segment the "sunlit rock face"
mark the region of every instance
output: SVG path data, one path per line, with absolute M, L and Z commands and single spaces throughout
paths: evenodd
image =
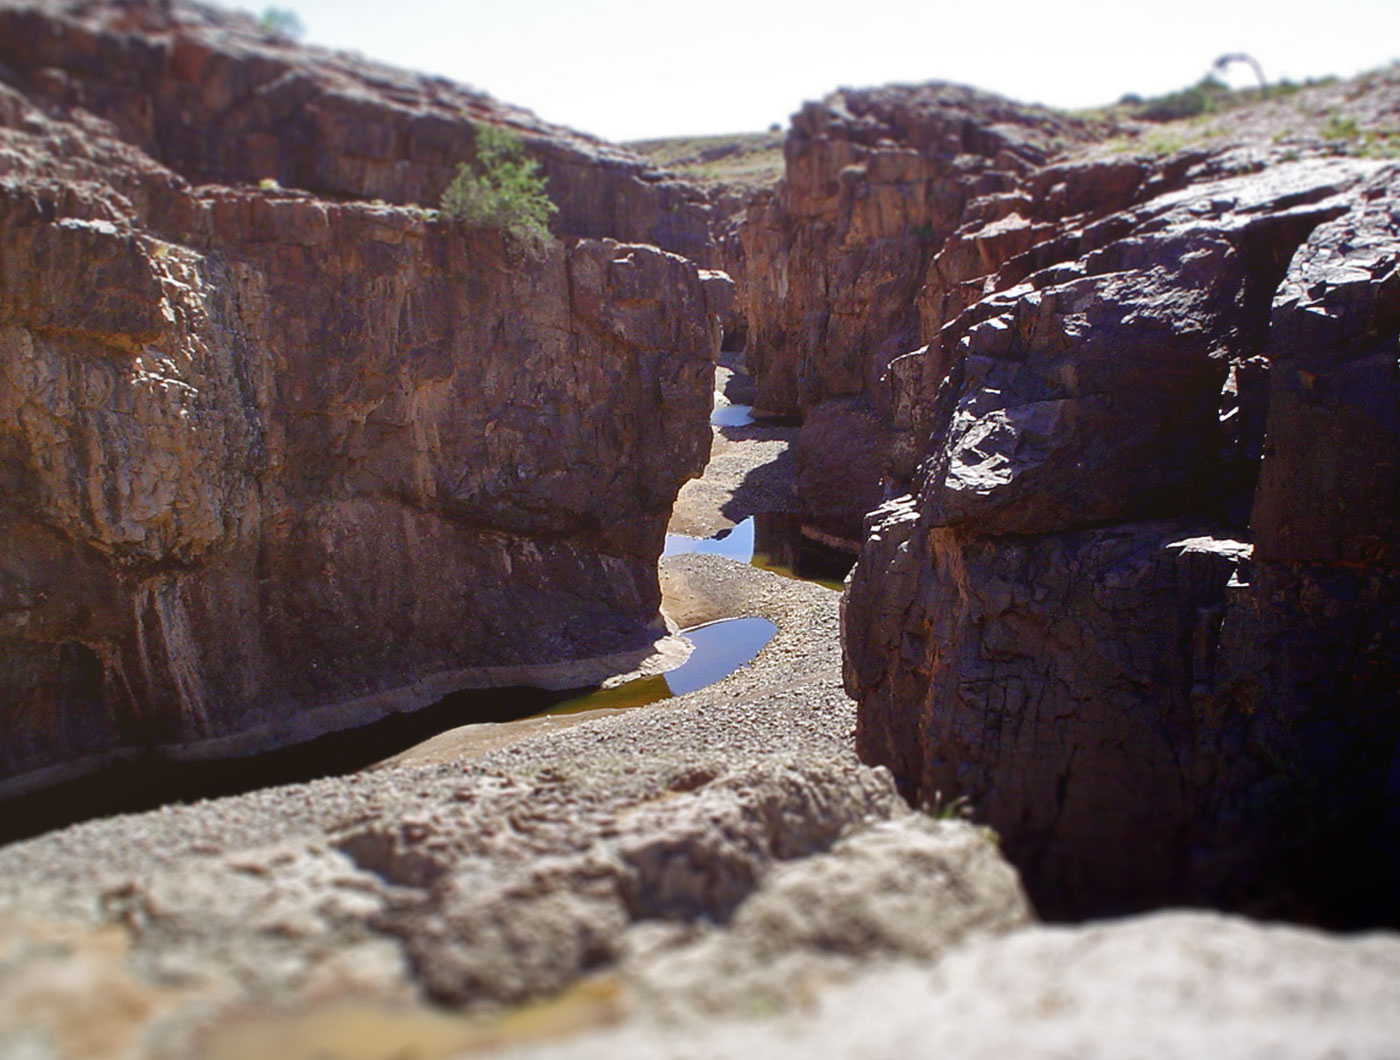
M 938 341 L 896 364 L 885 400 L 892 445 L 892 498 L 876 511 L 845 602 L 846 686 L 861 704 L 858 744 L 864 758 L 890 766 L 914 800 L 967 798 L 1001 835 L 1042 912 L 1063 916 L 1198 900 L 1348 924 L 1392 919 L 1400 875 L 1400 796 L 1395 785 L 1400 719 L 1400 583 L 1396 558 L 1400 434 L 1398 169 L 1372 161 L 1200 159 L 1178 190 L 1152 195 L 1073 230 L 1057 229 L 980 281 L 984 295 L 944 325 Z
M 194 183 L 255 183 L 266 178 L 333 199 L 360 199 L 435 206 L 460 162 L 472 156 L 474 122 L 508 126 L 520 136 L 549 179 L 551 196 L 560 208 L 555 230 L 568 234 L 654 244 L 710 265 L 709 206 L 702 191 L 663 172 L 622 148 L 540 119 L 531 112 L 448 80 L 381 65 L 363 57 L 302 46 L 257 26 L 247 14 L 186 2 L 89 3 L 82 0 L 6 0 L 0 7 L 0 58 L 9 79 L 36 100 L 84 109 L 112 123 L 117 135 Z
M 757 383 L 756 409 L 761 413 L 820 421 L 807 429 L 807 455 L 798 487 L 810 515 L 829 532 L 855 538 L 860 518 L 878 496 L 879 483 L 865 454 L 880 443 L 872 415 L 877 382 L 891 360 L 923 343 L 918 296 L 937 251 L 960 224 L 965 206 L 973 197 L 1011 191 L 1021 177 L 1047 162 L 1058 144 L 1083 136 L 1082 128 L 1051 113 L 957 85 L 935 84 L 841 91 L 794 114 L 785 145 L 785 178 L 776 190 L 751 204 L 743 234 L 749 365 Z M 834 485 L 831 472 L 846 467 Z
M 213 175 L 200 159 L 262 141 L 218 139 L 256 110 L 268 56 L 215 22 L 190 39 L 221 44 L 182 90 L 184 30 L 81 26 L 29 5 L 5 5 L 0 40 L 69 66 L 28 73 L 56 91 L 45 96 L 0 83 L 0 584 L 0 792 L 33 787 L 127 750 L 156 746 L 198 756 L 250 752 L 430 702 L 453 688 L 526 683 L 572 688 L 635 662 L 661 631 L 655 564 L 676 490 L 705 465 L 718 321 L 730 283 L 671 252 L 604 239 L 559 241 L 537 262 L 494 232 L 464 230 L 394 206 L 251 185 L 195 184 L 142 148 L 180 158 L 179 105 L 141 93 L 157 57 L 167 66 L 172 100 L 237 84 L 244 94 L 193 113 L 201 124 L 184 127 L 200 181 Z M 307 143 L 274 122 L 270 150 Z M 364 105 L 393 117 L 391 85 Z M 126 142 L 135 113 L 147 114 L 149 136 Z M 104 17 L 144 17 L 147 7 L 110 7 Z M 303 99 L 299 114 L 329 105 Z

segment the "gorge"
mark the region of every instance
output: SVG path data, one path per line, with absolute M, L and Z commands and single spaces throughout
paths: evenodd
M 611 145 L 454 83 L 299 44 L 243 15 L 180 0 L 0 0 L 0 810 L 11 815 L 0 844 L 0 1058 L 544 1056 L 1394 1056 L 1400 1040 L 1400 189 L 1400 73 L 1242 95 L 1216 113 L 1159 126 L 1123 107 L 1073 116 L 948 83 L 844 89 L 801 107 L 788 130 L 707 146 Z M 448 222 L 434 208 L 484 126 L 509 130 L 539 167 L 557 211 L 539 256 L 492 227 Z M 428 727 L 347 767 L 256 778 L 279 755 L 388 717 Z M 763 632 L 756 656 L 726 673 L 659 691 L 690 649 L 679 633 L 733 618 Z M 130 814 L 123 788 L 167 763 L 243 781 Z M 605 683 L 620 695 L 559 716 L 495 709 L 520 685 L 549 694 Z M 82 812 L 29 826 L 20 818 L 76 777 Z

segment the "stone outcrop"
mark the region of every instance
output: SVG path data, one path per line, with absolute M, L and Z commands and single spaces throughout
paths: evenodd
M 659 1057 L 763 1057 L 775 1060 L 902 1060 L 911 1056 L 955 1056 L 969 1060 L 1059 1060 L 1065 1056 L 1094 1060 L 1141 1056 L 1178 1060 L 1204 1056 L 1264 1056 L 1303 1060 L 1326 1055 L 1385 1060 L 1400 1040 L 1400 1008 L 1394 988 L 1400 969 L 1400 943 L 1393 935 L 1335 936 L 1208 913 L 1179 911 L 1116 922 L 1035 928 L 975 941 L 946 956 L 931 970 L 925 965 L 880 969 L 826 992 L 801 1012 L 762 1019 L 720 1019 L 681 1028 L 665 1023 L 623 1025 L 507 1053 L 511 1060 L 648 1060 Z
M 897 958 L 935 959 L 970 940 L 1024 927 L 1032 914 L 1015 874 L 982 828 L 912 812 L 899 798 L 888 773 L 856 762 L 848 735 L 855 711 L 835 681 L 837 593 L 714 557 L 685 557 L 680 566 L 722 596 L 727 588 L 788 614 L 784 630 L 753 667 L 663 707 L 620 712 L 510 740 L 484 756 L 463 743 L 362 772 L 84 824 L 0 849 L 0 924 L 7 950 L 0 972 L 0 1055 L 23 1050 L 88 1059 L 248 1056 L 258 1034 L 278 1056 L 316 1056 L 354 1027 L 355 1045 L 378 1039 L 381 1051 L 438 1057 L 603 1023 L 645 1011 L 684 1017 L 803 1005 L 820 986 Z M 573 1015 L 562 1023 L 547 1016 L 554 1005 Z
M 850 538 L 864 509 L 859 506 L 879 485 L 864 475 L 860 452 L 879 443 L 868 428 L 877 382 L 891 360 L 921 344 L 918 294 L 935 254 L 961 222 L 966 203 L 975 196 L 1012 190 L 1021 176 L 1048 161 L 1060 144 L 1084 135 L 1080 127 L 1048 112 L 955 85 L 937 84 L 841 91 L 795 114 L 785 145 L 785 178 L 775 190 L 756 197 L 742 234 L 746 270 L 743 296 L 748 318 L 747 360 L 757 383 L 756 409 L 769 415 L 804 420 L 825 402 L 843 401 L 842 427 L 809 444 L 823 470 L 801 476 L 798 490 L 804 495 L 832 488 L 850 494 L 852 502 L 834 516 L 824 511 L 815 523 Z M 850 464 L 838 487 L 823 478 L 827 465 Z M 814 516 L 827 505 L 815 494 L 810 505 Z
M 196 756 L 250 752 L 428 703 L 455 689 L 493 685 L 580 686 L 632 665 L 662 633 L 655 564 L 676 490 L 704 467 L 718 323 L 730 282 L 656 247 L 589 239 L 557 242 L 538 263 L 493 232 L 454 228 L 411 208 L 327 196 L 387 192 L 335 169 L 367 154 L 333 153 L 319 137 L 399 119 L 390 85 L 338 119 L 330 89 L 308 99 L 306 80 L 215 14 L 177 6 L 164 34 L 137 30 L 161 5 L 6 5 L 0 8 L 6 79 L 55 89 L 33 97 L 6 83 L 0 90 L 0 535 L 0 790 L 30 787 L 128 750 L 156 746 Z M 171 164 L 189 165 L 194 179 L 239 178 L 238 162 L 258 158 L 260 140 L 290 168 L 273 171 L 327 193 L 195 183 Z M 257 84 L 289 90 L 309 128 L 278 126 Z M 410 161 L 396 198 L 413 199 L 435 169 Z M 331 167 L 319 176 L 296 168 L 303 157 Z M 417 118 L 393 129 L 412 142 Z M 206 123 L 180 136 L 179 119 Z
M 750 205 L 781 179 L 783 137 L 776 123 L 768 133 L 669 138 L 631 142 L 626 146 L 695 185 L 703 192 L 710 207 L 709 227 L 714 256 L 710 263 L 727 273 L 743 291 L 746 268 L 742 232 Z M 743 351 L 747 340 L 747 310 L 742 298 L 737 298 L 723 317 L 725 352 Z
M 980 298 L 943 326 L 938 342 L 895 364 L 884 404 L 893 434 L 891 499 L 877 511 L 844 607 L 848 690 L 861 701 L 858 741 L 863 757 L 890 766 L 915 801 L 966 797 L 1000 834 L 1042 912 L 1063 916 L 1200 900 L 1348 923 L 1393 918 L 1400 816 L 1393 780 L 1399 735 L 1400 639 L 1395 559 L 1399 297 L 1395 168 L 1371 162 L 1317 159 L 1264 164 L 1259 156 L 1198 159 L 1157 194 L 1126 166 L 1107 162 L 1101 177 L 1130 205 L 1077 225 L 1024 223 L 1019 254 L 990 250 Z
M 184 2 L 87 3 L 82 0 L 5 0 L 0 5 L 0 74 L 35 100 L 83 109 L 112 123 L 119 137 L 194 183 L 253 184 L 268 179 L 330 199 L 382 200 L 394 204 L 435 207 L 460 162 L 473 156 L 475 123 L 509 127 L 521 137 L 548 177 L 551 197 L 560 208 L 553 227 L 561 234 L 653 244 L 710 265 L 709 206 L 702 192 L 617 146 L 541 120 L 532 113 L 442 78 L 419 75 L 324 49 L 304 47 L 258 27 L 250 15 Z

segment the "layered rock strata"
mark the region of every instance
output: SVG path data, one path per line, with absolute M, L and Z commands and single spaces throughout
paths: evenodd
M 806 419 L 827 402 L 841 403 L 826 418 L 840 418 L 838 425 L 812 428 L 823 436 L 809 445 L 815 460 L 804 462 L 798 486 L 816 524 L 856 540 L 860 516 L 878 499 L 879 483 L 859 454 L 878 443 L 870 413 L 878 380 L 891 360 L 921 344 L 918 293 L 934 255 L 961 222 L 964 206 L 972 196 L 1012 190 L 1019 177 L 1047 161 L 1060 143 L 1083 135 L 1077 126 L 1050 113 L 959 86 L 937 83 L 839 92 L 796 113 L 785 144 L 785 178 L 775 190 L 755 198 L 743 230 L 748 324 L 747 360 L 757 382 L 756 408 L 769 415 Z M 830 465 L 851 464 L 836 490 L 844 498 L 834 505 L 822 492 L 830 485 Z
M 1033 244 L 984 284 L 993 290 L 945 326 L 937 343 L 896 365 L 888 406 L 905 433 L 895 452 L 893 497 L 877 511 L 846 601 L 847 687 L 861 702 L 858 742 L 864 758 L 889 765 L 915 801 L 967 797 L 1000 834 L 1042 911 L 1059 916 L 1198 900 L 1350 923 L 1394 919 L 1400 813 L 1393 779 L 1400 735 L 1400 628 L 1395 563 L 1396 461 L 1400 459 L 1397 169 L 1355 160 L 1277 162 L 1252 175 L 1217 178 L 1234 163 L 1215 158 L 1184 174 L 1184 189 L 1158 195 Z
M 331 198 L 436 206 L 459 163 L 473 157 L 475 124 L 505 126 L 517 133 L 548 176 L 551 197 L 560 208 L 553 227 L 561 234 L 653 244 L 710 265 L 710 208 L 703 193 L 617 146 L 541 120 L 532 113 L 439 77 L 424 76 L 322 49 L 305 47 L 259 27 L 251 16 L 186 2 L 87 3 L 82 0 L 5 0 L 0 5 L 0 76 L 36 100 L 85 110 L 111 122 L 119 136 L 194 183 L 242 184 L 269 180 Z
M 657 248 L 598 239 L 556 243 L 539 263 L 528 261 L 497 233 L 452 228 L 413 210 L 275 189 L 197 185 L 122 139 L 125 127 L 0 86 L 0 538 L 0 789 L 14 792 L 142 746 L 207 756 L 267 748 L 432 701 L 455 688 L 526 683 L 570 688 L 632 666 L 662 632 L 655 563 L 679 485 L 705 466 L 715 350 L 729 280 Z M 69 55 L 92 77 L 141 73 L 142 63 L 113 67 L 128 52 L 175 65 L 184 40 L 81 33 L 67 20 L 44 21 L 27 5 L 4 9 L 6 48 L 18 26 L 39 55 Z M 187 87 L 215 92 L 222 76 L 207 70 Z M 190 131 L 190 138 L 214 151 L 217 132 Z M 153 130 L 179 143 L 156 107 Z M 147 8 L 103 7 L 106 19 Z

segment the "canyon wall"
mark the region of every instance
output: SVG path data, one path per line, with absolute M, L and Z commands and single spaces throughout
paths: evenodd
M 0 74 L 35 100 L 81 108 L 112 123 L 117 135 L 192 182 L 236 184 L 272 180 L 328 198 L 436 206 L 459 163 L 473 157 L 475 123 L 508 127 L 519 135 L 548 178 L 551 197 L 560 208 L 553 227 L 561 234 L 653 244 L 710 265 L 709 206 L 702 192 L 613 144 L 541 120 L 532 113 L 448 80 L 399 70 L 358 57 L 300 45 L 258 27 L 249 15 L 191 3 L 150 0 L 96 5 L 78 0 L 5 0 L 0 5 Z
M 662 633 L 656 563 L 676 490 L 704 467 L 719 321 L 731 284 L 672 252 L 602 238 L 557 242 L 536 262 L 498 234 L 447 225 L 413 209 L 299 190 L 195 182 L 169 163 L 186 161 L 201 182 L 263 134 L 229 135 L 249 110 L 229 101 L 226 122 L 191 105 L 193 155 L 183 158 L 175 117 L 187 103 L 100 90 L 98 76 L 145 78 L 142 56 L 182 69 L 188 43 L 106 28 L 94 35 L 62 16 L 44 22 L 34 5 L 6 5 L 0 15 L 8 84 L 0 84 L 0 558 L 0 792 L 34 787 L 142 747 L 195 756 L 251 752 L 426 704 L 457 688 L 526 683 L 571 688 L 634 665 Z M 259 45 L 247 54 L 233 49 L 208 55 L 188 91 L 213 93 L 247 68 L 273 77 Z M 68 87 L 101 112 L 21 90 L 27 77 Z M 115 4 L 94 9 L 108 19 L 169 8 Z M 404 163 L 400 200 L 417 198 L 414 163 Z M 151 137 L 128 138 L 134 113 L 146 113 Z M 268 150 L 302 142 L 282 128 Z M 174 18 L 223 19 L 178 6 Z M 23 78 L 13 64 L 27 54 L 35 67 Z
M 742 235 L 746 277 L 742 292 L 748 319 L 747 359 L 757 385 L 756 407 L 761 414 L 804 420 L 799 489 L 808 516 L 826 531 L 857 541 L 860 518 L 879 499 L 878 429 L 873 406 L 878 380 L 892 359 L 921 345 L 918 296 L 933 257 L 959 223 L 970 197 L 1014 189 L 1020 176 L 1045 163 L 1060 145 L 1084 136 L 1079 126 L 1050 112 L 956 85 L 935 84 L 840 91 L 794 114 L 784 148 L 785 177 L 776 190 L 759 196 L 750 208 Z
M 964 796 L 999 834 L 1044 914 L 1088 915 L 1181 902 L 1206 902 L 1342 924 L 1393 919 L 1400 851 L 1400 579 L 1396 559 L 1400 448 L 1400 169 L 1377 161 L 1290 157 L 1263 149 L 1180 156 L 1161 165 L 1111 159 L 1033 176 L 1016 198 L 979 202 L 934 263 L 946 279 L 920 309 L 943 327 L 935 342 L 893 364 L 881 402 L 889 438 L 890 497 L 875 513 L 843 607 L 847 690 L 860 701 L 858 748 L 866 760 L 890 766 L 913 801 L 939 804 Z

